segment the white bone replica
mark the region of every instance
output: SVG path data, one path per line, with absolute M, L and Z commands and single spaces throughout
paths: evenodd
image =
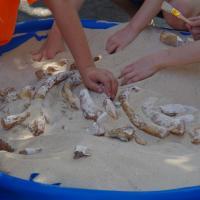
M 12 115 L 8 116 L 1 119 L 1 123 L 2 127 L 6 130 L 8 130 L 12 128 L 17 125 L 21 124 L 24 121 L 30 116 L 30 112 L 24 111 L 26 112 L 20 113 L 22 114 Z
M 83 115 L 86 119 L 91 120 L 97 121 L 98 117 L 102 114 L 102 112 L 97 106 L 92 99 L 90 95 L 88 90 L 86 89 L 82 89 L 80 92 L 80 106 L 82 110 L 83 114 Z
M 103 102 L 103 106 L 105 110 L 108 114 L 109 116 L 115 120 L 119 119 L 118 118 L 118 117 L 115 105 L 113 103 L 110 98 L 105 95 L 105 98 Z
M 178 104 L 166 104 L 168 105 L 164 105 L 159 107 L 162 113 L 166 114 L 165 115 L 171 116 L 184 115 L 182 114 L 194 113 L 198 111 L 199 110 L 191 106 L 189 106 Z
M 37 154 L 41 152 L 42 152 L 42 148 L 25 148 L 25 149 L 19 152 L 19 154 L 28 155 L 32 155 Z
M 159 99 L 157 98 L 151 97 L 146 100 L 148 101 L 145 101 L 142 107 L 142 109 L 145 115 L 151 119 L 153 123 L 157 124 L 158 125 L 166 128 L 172 133 L 178 135 L 183 135 L 185 132 L 185 124 L 183 120 L 170 117 L 156 110 L 154 106 L 155 102 Z
M 159 126 L 155 124 L 148 120 L 143 119 L 142 117 L 135 113 L 135 112 L 129 104 L 128 99 L 130 92 L 130 90 L 124 90 L 119 96 L 119 100 L 124 111 L 129 119 L 131 123 L 139 129 L 153 136 L 159 137 L 160 138 L 164 138 L 169 135 L 169 130 L 168 132 L 167 128 Z
M 77 159 L 79 159 L 83 157 L 86 157 L 91 156 L 90 148 L 89 150 L 88 147 L 80 145 L 77 145 L 75 148 L 74 153 L 74 157 L 72 158 Z
M 47 93 L 54 85 L 58 84 L 68 78 L 69 78 L 75 74 L 75 72 L 73 71 L 67 72 L 69 71 L 64 71 L 48 77 L 44 82 L 41 87 L 40 87 L 36 93 L 35 98 L 39 98 L 44 99 Z

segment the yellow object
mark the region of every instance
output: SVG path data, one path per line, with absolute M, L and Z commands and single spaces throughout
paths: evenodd
M 173 8 L 171 11 L 172 14 L 177 17 L 181 15 L 180 11 L 176 10 L 178 9 Z

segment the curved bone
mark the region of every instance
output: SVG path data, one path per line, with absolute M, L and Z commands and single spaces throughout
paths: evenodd
M 88 90 L 86 89 L 82 89 L 80 92 L 80 106 L 82 110 L 83 114 L 84 117 L 89 120 L 94 120 L 95 122 L 98 118 L 102 113 L 102 112 L 97 106 L 92 99 L 90 95 Z
M 76 110 L 79 110 L 80 106 L 80 102 L 79 98 L 75 95 L 73 93 L 71 89 L 71 86 L 67 83 L 65 83 L 62 89 L 62 95 L 67 102 L 69 102 L 70 107 Z
M 46 124 L 46 118 L 44 114 L 41 115 L 43 116 L 41 116 L 33 121 L 33 123 L 32 121 L 30 125 L 29 123 L 29 128 L 31 132 L 32 132 L 34 136 L 38 136 L 44 133 Z
M 7 143 L 1 139 L 0 140 L 0 151 L 14 152 L 14 149 Z
M 166 105 L 160 106 L 160 108 L 161 112 L 165 114 L 165 115 L 172 116 L 176 116 L 180 114 L 184 114 L 193 113 L 198 111 L 199 110 L 191 106 L 189 106 L 178 104 L 168 104 Z
M 151 119 L 152 121 L 153 122 L 158 125 L 166 128 L 172 133 L 178 135 L 183 135 L 185 132 L 185 124 L 183 120 L 177 118 L 177 119 L 172 118 L 161 113 L 156 110 L 155 111 L 154 105 L 158 98 L 151 97 L 143 104 L 142 109 L 145 115 Z
M 137 114 L 135 112 L 129 104 L 128 102 L 128 98 L 130 93 L 130 91 L 126 90 L 124 92 L 123 91 L 119 97 L 119 100 L 121 104 L 124 111 L 129 119 L 131 123 L 139 129 L 142 130 L 147 133 L 153 136 L 160 137 L 158 138 L 163 138 L 169 135 L 169 131 L 164 127 L 159 126 L 147 120 L 147 121 Z
M 12 115 L 5 117 L 1 119 L 1 123 L 2 127 L 6 130 L 8 130 L 12 128 L 17 125 L 21 124 L 24 121 L 30 116 L 30 112 L 25 111 L 25 112 L 22 113 L 17 115 Z
M 61 72 L 52 76 L 48 77 L 44 82 L 42 86 L 40 87 L 36 93 L 35 97 L 38 98 L 44 99 L 48 91 L 55 85 L 65 80 L 65 79 L 69 78 L 69 80 L 70 80 L 74 79 L 71 77 L 75 76 L 76 73 L 73 71 L 69 71 L 71 72 L 64 71 L 66 72 Z
M 105 110 L 108 114 L 108 115 L 114 119 L 115 120 L 119 119 L 118 118 L 118 117 L 115 106 L 111 100 L 111 99 L 106 96 L 103 102 L 103 106 Z

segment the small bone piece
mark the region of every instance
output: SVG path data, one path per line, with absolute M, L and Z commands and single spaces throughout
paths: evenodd
M 192 133 L 189 134 L 192 136 L 192 143 L 195 144 L 200 144 L 200 128 L 199 127 L 194 129 L 193 129 Z
M 168 132 L 167 128 L 159 126 L 153 123 L 148 120 L 147 121 L 137 114 L 135 112 L 129 104 L 128 99 L 130 92 L 129 92 L 126 90 L 119 95 L 119 100 L 121 104 L 124 111 L 129 119 L 131 123 L 139 129 L 153 136 L 159 137 L 160 138 L 164 138 L 169 135 L 169 130 Z
M 25 148 L 25 149 L 19 152 L 19 154 L 28 155 L 32 155 L 37 154 L 41 152 L 42 152 L 42 148 Z
M 23 88 L 18 94 L 19 98 L 24 99 L 29 98 L 27 99 L 32 99 L 34 97 L 35 93 L 35 87 L 31 86 L 27 86 Z
M 6 130 L 8 130 L 12 128 L 17 125 L 21 124 L 24 121 L 30 116 L 30 112 L 25 111 L 25 112 L 22 113 L 17 115 L 12 115 L 5 117 L 1 119 L 1 123 L 2 127 Z
M 0 151 L 14 152 L 14 149 L 7 143 L 1 139 L 0 140 Z
M 118 118 L 117 112 L 115 106 L 111 100 L 111 99 L 106 96 L 103 103 L 103 106 L 105 110 L 108 114 L 108 115 L 114 119 L 115 120 L 119 119 Z
M 120 128 L 114 129 L 110 131 L 108 131 L 107 136 L 112 138 L 116 138 L 122 141 L 127 142 L 133 139 L 134 137 L 135 129 L 132 127 L 122 127 L 124 128 Z
M 183 114 L 194 113 L 198 111 L 199 110 L 191 106 L 189 106 L 178 104 L 168 104 L 166 105 L 160 106 L 160 108 L 161 112 L 165 114 L 165 115 L 172 116 L 182 115 Z
M 160 35 L 160 41 L 165 44 L 171 46 L 175 47 L 182 46 L 184 43 L 183 39 L 181 37 L 174 33 L 170 32 L 163 31 Z
M 38 136 L 44 133 L 46 124 L 46 119 L 44 115 L 43 113 L 43 115 L 39 117 L 39 118 L 35 120 L 30 124 L 29 123 L 29 128 L 31 132 L 32 132 L 34 136 Z
M 82 110 L 83 114 L 84 117 L 89 120 L 94 120 L 95 122 L 98 118 L 102 113 L 102 112 L 97 106 L 92 99 L 90 95 L 88 90 L 86 89 L 82 89 L 80 92 L 80 106 Z
M 100 136 L 98 137 L 104 136 L 106 131 L 104 127 L 101 125 L 95 122 L 94 122 L 91 128 L 89 128 L 90 132 L 95 136 Z
M 79 159 L 83 157 L 86 157 L 91 156 L 90 148 L 89 150 L 88 147 L 80 145 L 78 145 L 75 147 L 74 156 L 73 158 L 75 159 Z
M 79 98 L 75 95 L 73 93 L 69 84 L 65 83 L 62 89 L 62 95 L 64 98 L 69 104 L 72 109 L 79 110 L 80 106 L 80 102 Z

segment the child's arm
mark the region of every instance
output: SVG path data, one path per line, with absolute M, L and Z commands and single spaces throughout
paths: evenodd
M 138 36 L 138 35 L 151 21 L 159 12 L 161 9 L 162 2 L 165 0 L 145 0 L 142 6 L 139 10 L 134 16 L 126 27 L 117 32 L 109 38 L 106 45 L 106 51 L 107 49 L 108 53 L 112 53 L 122 49 L 124 48 Z
M 45 2 L 52 12 L 56 20 L 56 22 L 62 34 L 64 39 L 68 46 L 74 58 L 80 72 L 82 76 L 83 80 L 87 87 L 94 90 L 98 92 L 103 92 L 101 84 L 105 85 L 105 91 L 109 96 L 114 97 L 117 91 L 117 82 L 111 73 L 106 70 L 96 69 L 87 43 L 87 41 L 79 19 L 77 14 L 74 8 L 69 0 L 45 0 Z
M 168 67 L 173 67 L 196 63 L 200 62 L 200 41 L 198 41 L 176 48 L 172 48 L 165 50 L 160 51 L 142 58 L 135 62 L 124 68 L 121 75 L 122 80 L 122 84 L 127 84 L 139 81 L 147 78 L 151 76 L 161 69 Z

